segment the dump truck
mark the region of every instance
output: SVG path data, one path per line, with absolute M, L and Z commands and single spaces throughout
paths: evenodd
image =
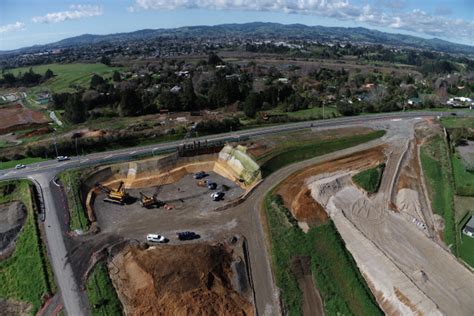
M 148 208 L 159 207 L 165 203 L 157 198 L 157 193 L 155 193 L 152 197 L 148 196 L 142 192 L 140 192 L 140 205 L 145 208 Z
M 125 190 L 123 181 L 122 180 L 117 188 L 118 189 L 112 189 L 106 186 L 96 182 L 95 186 L 99 189 L 106 194 L 106 198 L 103 200 L 106 202 L 118 204 L 123 205 L 128 195 Z

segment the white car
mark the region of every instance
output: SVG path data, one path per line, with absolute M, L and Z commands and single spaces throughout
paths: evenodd
M 26 167 L 24 164 L 17 164 L 15 167 L 15 169 L 22 169 Z
M 165 243 L 167 242 L 167 240 L 164 236 L 157 234 L 148 234 L 147 236 L 147 240 L 148 242 Z
M 57 161 L 65 161 L 71 159 L 67 156 L 59 156 L 55 159 L 57 159 Z

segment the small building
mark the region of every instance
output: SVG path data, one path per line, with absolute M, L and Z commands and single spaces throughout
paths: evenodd
M 463 229 L 463 233 L 468 236 L 474 238 L 474 217 L 471 216 L 471 217 Z

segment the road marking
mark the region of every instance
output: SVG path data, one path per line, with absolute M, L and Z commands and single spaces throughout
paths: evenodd
M 57 187 L 61 187 L 56 181 L 56 177 L 55 179 L 54 177 L 53 182 Z
M 136 153 L 137 153 L 137 151 L 133 151 L 129 153 L 131 154 L 129 155 L 132 155 Z
M 403 120 L 400 118 L 394 118 L 396 119 L 391 119 L 391 121 L 395 122 Z
M 114 156 L 112 155 L 114 154 L 111 154 L 106 156 L 102 159 L 107 159 Z

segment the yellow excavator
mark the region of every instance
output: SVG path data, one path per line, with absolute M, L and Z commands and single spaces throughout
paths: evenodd
M 157 198 L 157 194 L 155 193 L 152 197 L 148 196 L 142 192 L 140 192 L 140 205 L 145 208 L 148 208 L 159 207 L 164 204 L 163 201 L 162 201 Z
M 108 196 L 103 200 L 106 202 L 118 204 L 123 205 L 128 195 L 125 190 L 123 181 L 122 180 L 117 188 L 118 189 L 112 189 L 99 183 L 97 183 L 94 185 Z

